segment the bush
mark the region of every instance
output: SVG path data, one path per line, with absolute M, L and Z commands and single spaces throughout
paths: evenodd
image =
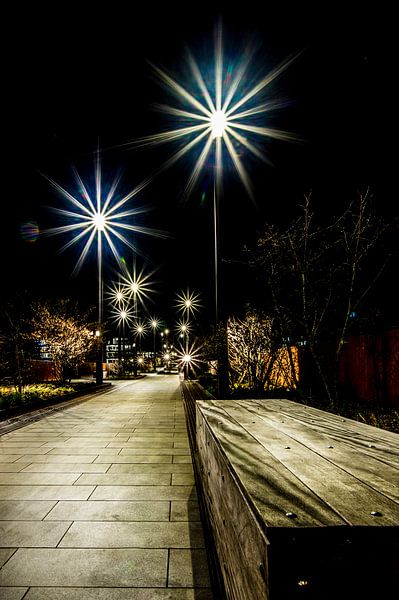
M 40 384 L 30 384 L 25 387 L 21 395 L 14 387 L 8 386 L 0 386 L 0 410 L 7 410 L 33 405 L 40 402 L 53 400 L 75 391 L 75 386 L 66 385 L 60 386 L 49 383 L 44 383 Z

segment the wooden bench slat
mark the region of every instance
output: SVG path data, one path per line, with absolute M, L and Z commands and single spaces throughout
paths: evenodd
M 223 403 L 216 401 L 203 402 L 199 400 L 197 407 L 209 426 L 228 462 L 230 468 L 234 474 L 238 486 L 242 487 L 249 501 L 259 515 L 259 519 L 263 526 L 270 527 L 296 527 L 299 521 L 302 526 L 345 525 L 345 520 L 332 508 L 323 502 L 286 467 L 267 450 L 263 447 L 244 430 L 239 423 L 224 410 Z M 206 456 L 206 448 L 200 446 L 198 450 L 201 456 Z M 295 513 L 298 518 L 294 520 L 287 517 L 287 513 Z M 199 428 L 197 422 L 197 436 Z
M 382 451 L 386 453 L 399 465 L 399 447 L 398 434 L 378 428 L 347 418 L 320 410 L 315 408 L 285 400 L 279 400 L 271 399 L 264 402 L 253 401 L 269 410 L 273 410 L 280 415 L 282 419 L 286 416 L 297 420 L 312 427 L 324 427 L 332 433 L 342 433 L 344 430 L 344 436 L 359 443 L 359 446 L 366 449 L 370 444 L 378 446 Z
M 245 430 L 300 480 L 307 487 L 351 525 L 377 525 L 391 525 L 399 523 L 399 504 L 369 486 L 349 472 L 321 455 L 311 447 L 307 439 L 300 442 L 286 434 L 283 428 L 285 424 L 280 422 L 273 413 L 268 415 L 264 410 L 261 417 L 252 410 L 249 403 L 244 404 L 224 402 L 223 407 L 227 414 L 236 419 Z M 382 516 L 377 519 L 371 515 L 373 511 L 381 512 Z M 299 518 L 296 525 L 302 525 Z M 304 430 L 302 438 L 306 437 Z
M 327 433 L 319 428 L 309 427 L 304 428 L 303 423 L 291 418 L 281 421 L 281 416 L 267 409 L 261 413 L 255 408 L 248 407 L 248 411 L 255 413 L 262 422 L 272 421 L 277 429 L 283 432 L 299 443 L 303 444 L 344 470 L 366 483 L 375 490 L 396 502 L 399 502 L 399 470 L 387 460 L 381 460 L 379 453 L 372 452 L 375 449 L 369 449 L 369 452 L 363 452 L 361 447 L 346 443 L 344 434 L 339 438 Z

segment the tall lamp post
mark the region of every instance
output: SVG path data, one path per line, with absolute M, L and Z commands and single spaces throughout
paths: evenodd
M 100 151 L 97 150 L 94 168 L 95 191 L 91 194 L 75 168 L 74 174 L 78 192 L 74 195 L 49 177 L 45 177 L 56 191 L 72 204 L 72 208 L 68 210 L 57 208 L 58 213 L 69 220 L 69 224 L 49 229 L 44 233 L 48 235 L 67 234 L 73 234 L 71 239 L 60 250 L 65 250 L 78 243 L 84 243 L 73 272 L 79 272 L 88 254 L 93 243 L 97 240 L 98 315 L 98 338 L 96 364 L 96 383 L 103 383 L 103 238 L 117 262 L 121 260 L 113 239 L 117 239 L 135 251 L 134 245 L 124 236 L 128 230 L 145 234 L 151 231 L 129 223 L 129 218 L 138 212 L 137 209 L 128 209 L 125 205 L 130 200 L 146 185 L 148 181 L 142 183 L 121 198 L 116 199 L 119 176 L 115 178 L 106 191 L 102 186 Z
M 209 79 L 202 72 L 192 55 L 189 55 L 189 66 L 195 87 L 192 91 L 155 65 L 154 70 L 161 83 L 165 86 L 187 106 L 187 110 L 170 106 L 163 106 L 164 112 L 173 117 L 181 119 L 181 127 L 144 138 L 149 143 L 158 144 L 186 140 L 186 144 L 181 146 L 167 161 L 167 165 L 171 166 L 195 148 L 197 153 L 197 159 L 186 186 L 187 195 L 192 191 L 202 171 L 207 164 L 210 153 L 214 153 L 213 170 L 213 212 L 214 238 L 213 242 L 215 291 L 215 325 L 219 322 L 220 310 L 218 260 L 219 197 L 223 171 L 223 154 L 235 168 L 243 186 L 250 197 L 254 197 L 251 182 L 241 157 L 243 153 L 253 155 L 264 162 L 268 162 L 266 155 L 252 139 L 258 137 L 283 140 L 292 140 L 296 138 L 283 131 L 266 126 L 264 122 L 268 113 L 283 106 L 283 102 L 273 98 L 265 98 L 265 91 L 276 78 L 298 57 L 293 55 L 275 67 L 251 87 L 247 85 L 250 78 L 250 69 L 253 57 L 249 49 L 244 48 L 234 70 L 230 64 L 225 69 L 221 22 L 215 31 L 214 84 L 209 86 Z

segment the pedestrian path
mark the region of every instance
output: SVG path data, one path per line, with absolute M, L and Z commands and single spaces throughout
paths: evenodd
M 8 600 L 212 600 L 202 529 L 200 521 L 178 375 L 148 375 L 145 379 L 118 383 L 108 392 L 0 437 L 0 568 L 0 599 Z

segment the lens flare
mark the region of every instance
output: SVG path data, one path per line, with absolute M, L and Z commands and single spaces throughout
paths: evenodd
M 241 158 L 244 153 L 248 152 L 264 162 L 270 163 L 262 148 L 258 147 L 256 138 L 297 141 L 297 137 L 287 132 L 264 125 L 265 119 L 269 113 L 284 106 L 285 102 L 265 97 L 272 84 L 299 55 L 291 56 L 273 69 L 253 85 L 250 70 L 254 53 L 250 47 L 242 51 L 240 60 L 235 66 L 230 62 L 225 64 L 221 24 L 216 28 L 213 73 L 213 78 L 209 77 L 208 69 L 201 70 L 192 55 L 188 52 L 188 64 L 193 84 L 192 89 L 180 83 L 161 68 L 151 65 L 158 80 L 178 101 L 179 107 L 157 104 L 156 109 L 182 122 L 182 127 L 141 138 L 130 143 L 131 146 L 141 146 L 181 141 L 181 146 L 161 167 L 161 171 L 171 166 L 193 149 L 197 152 L 196 162 L 186 185 L 186 195 L 190 193 L 195 185 L 213 150 L 217 184 L 220 187 L 223 173 L 223 149 L 236 171 L 248 194 L 253 198 L 251 181 Z
M 186 292 L 182 292 L 177 295 L 177 301 L 176 305 L 179 311 L 183 313 L 185 319 L 199 310 L 200 306 L 199 294 L 193 293 L 188 290 Z
M 44 175 L 53 188 L 72 205 L 73 209 L 69 210 L 58 208 L 53 209 L 57 214 L 73 222 L 67 225 L 51 228 L 45 231 L 46 235 L 70 234 L 74 236 L 60 249 L 63 251 L 80 242 L 84 244 L 74 269 L 74 274 L 79 272 L 88 254 L 93 243 L 97 240 L 99 249 L 104 240 L 119 264 L 121 260 L 115 244 L 117 239 L 137 253 L 137 247 L 124 233 L 129 232 L 150 235 L 161 237 L 166 237 L 164 233 L 150 228 L 140 226 L 131 222 L 133 217 L 143 212 L 142 208 L 130 208 L 128 203 L 149 184 L 150 179 L 145 180 L 126 195 L 117 195 L 117 190 L 120 180 L 119 174 L 107 188 L 102 187 L 102 176 L 99 152 L 97 152 L 94 169 L 95 189 L 91 192 L 85 184 L 77 171 L 73 169 L 75 180 L 79 193 L 74 195 L 52 179 Z
M 26 242 L 33 243 L 37 241 L 39 234 L 39 228 L 37 222 L 31 221 L 21 224 L 20 229 L 21 238 Z

